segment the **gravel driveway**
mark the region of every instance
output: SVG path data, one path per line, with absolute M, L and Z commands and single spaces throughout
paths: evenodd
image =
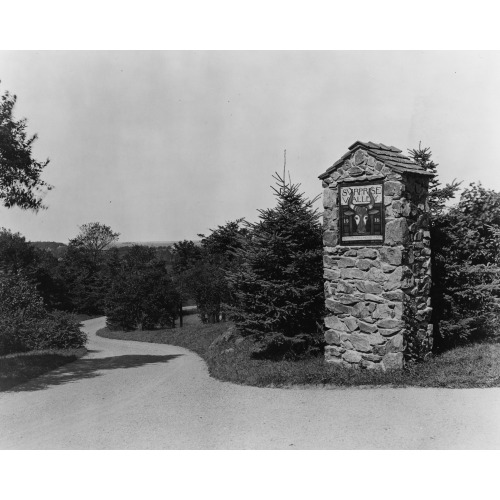
M 31 449 L 358 449 L 500 449 L 500 389 L 392 389 L 388 388 L 366 389 L 264 389 L 219 382 L 209 377 L 205 362 L 195 354 L 183 348 L 166 345 L 113 340 L 96 337 L 95 331 L 104 326 L 104 317 L 84 322 L 89 338 L 89 355 L 0 395 L 0 448 Z

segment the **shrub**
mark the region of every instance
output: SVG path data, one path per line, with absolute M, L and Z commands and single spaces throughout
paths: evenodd
M 494 335 L 499 317 L 498 298 L 500 291 L 499 253 L 500 249 L 500 194 L 473 183 L 463 191 L 457 205 L 447 209 L 445 205 L 453 197 L 460 185 L 455 181 L 441 188 L 437 176 L 437 165 L 431 160 L 432 154 L 430 150 L 419 146 L 419 149 L 409 151 L 411 157 L 435 175 L 429 191 L 429 200 L 431 211 L 431 237 L 433 281 L 431 291 L 433 310 L 432 322 L 435 328 L 435 350 L 443 350 L 461 343 L 476 340 Z
M 499 316 L 498 299 L 500 293 L 500 271 L 499 267 L 500 243 L 500 194 L 473 183 L 461 193 L 460 202 L 450 208 L 445 207 L 454 196 L 461 184 L 455 181 L 442 187 L 438 179 L 437 170 L 438 165 L 432 160 L 432 153 L 429 148 L 423 148 L 419 145 L 418 149 L 409 150 L 410 156 L 425 169 L 434 174 L 429 191 L 429 202 L 431 217 L 432 280 L 431 295 L 433 311 L 432 322 L 434 326 L 434 347 L 437 352 L 463 343 L 486 338 L 496 334 Z
M 0 228 L 0 270 L 9 274 L 20 272 L 36 284 L 45 304 L 49 309 L 64 308 L 65 303 L 64 292 L 66 291 L 62 282 L 55 275 L 55 268 L 57 265 L 57 259 L 53 256 L 46 252 L 37 248 L 30 243 L 19 233 L 12 233 L 9 229 Z
M 500 246 L 500 194 L 476 184 L 471 184 L 461 195 L 459 203 L 440 217 L 434 219 L 432 228 L 433 272 L 432 298 L 434 310 L 434 324 L 438 325 L 437 348 L 441 350 L 468 341 L 477 340 L 497 334 L 499 315 L 498 298 L 500 294 L 500 270 L 499 266 Z
M 73 314 L 62 311 L 54 311 L 48 313 L 47 317 L 43 319 L 39 327 L 36 331 L 38 335 L 37 341 L 34 349 L 70 349 L 82 347 L 86 344 L 86 334 L 79 329 L 81 325 Z
M 108 328 L 113 329 L 133 330 L 139 328 L 145 330 L 160 327 L 171 326 L 174 322 L 177 315 L 177 309 L 179 302 L 179 295 L 174 286 L 173 280 L 166 270 L 165 265 L 162 261 L 157 260 L 154 250 L 134 245 L 127 253 L 121 263 L 121 268 L 112 279 L 112 283 L 106 298 L 105 305 Z
M 142 299 L 140 289 L 141 281 L 134 276 L 121 273 L 115 277 L 107 296 L 105 304 L 105 311 L 107 318 L 107 324 L 110 329 L 134 330 L 140 322 L 142 314 L 141 309 Z
M 234 221 L 230 221 L 223 225 L 211 230 L 211 235 L 197 234 L 201 237 L 202 253 L 202 259 L 193 270 L 189 283 L 192 294 L 196 301 L 202 322 L 214 323 L 226 319 L 226 313 L 228 306 L 232 305 L 232 297 L 227 277 L 228 272 L 235 269 L 237 265 L 236 250 L 241 249 L 248 234 L 248 228 L 244 226 L 245 222 L 243 217 Z
M 174 244 L 172 253 L 176 285 L 183 301 L 194 298 L 202 323 L 215 323 L 225 320 L 225 312 L 231 301 L 231 296 L 226 276 L 226 272 L 235 265 L 235 250 L 241 248 L 243 240 L 248 231 L 246 227 L 241 227 L 245 219 L 237 219 L 211 230 L 210 235 L 198 234 L 201 239 L 201 246 L 196 246 L 192 241 L 185 241 Z
M 175 289 L 171 278 L 163 269 L 157 274 L 154 282 L 149 282 L 146 293 L 142 301 L 142 318 L 141 327 L 145 330 L 174 325 L 175 320 L 177 316 L 177 306 L 179 299 L 179 295 Z
M 229 292 L 224 269 L 219 265 L 213 263 L 200 261 L 188 271 L 185 272 L 185 283 L 196 303 L 198 312 L 203 323 L 216 323 L 221 320 L 225 310 L 224 305 L 228 303 L 229 299 Z
M 0 275 L 0 354 L 4 354 L 42 349 L 63 348 L 78 348 L 84 346 L 86 339 L 86 335 L 80 331 L 79 324 L 75 317 L 69 314 L 59 311 L 48 313 L 43 305 L 43 301 L 36 288 L 29 280 L 20 274 L 7 275 Z
M 102 314 L 104 311 L 104 292 L 107 283 L 104 277 L 104 261 L 92 261 L 91 257 L 87 251 L 83 248 L 69 245 L 63 259 L 58 266 L 57 272 L 65 286 L 67 290 L 67 295 L 68 307 L 79 313 L 90 314 Z

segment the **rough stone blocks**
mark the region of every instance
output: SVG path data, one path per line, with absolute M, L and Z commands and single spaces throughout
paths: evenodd
M 358 149 L 336 170 L 324 179 L 324 266 L 325 294 L 327 313 L 325 319 L 326 361 L 344 367 L 387 370 L 399 369 L 404 366 L 406 340 L 410 327 L 415 330 L 413 337 L 421 338 L 422 346 L 431 349 L 433 329 L 430 323 L 432 311 L 429 296 L 431 280 L 431 260 L 428 206 L 426 201 L 428 181 L 426 177 L 412 173 L 407 174 L 393 171 L 391 167 L 371 157 L 369 152 Z M 385 216 L 384 243 L 371 246 L 340 246 L 339 229 L 338 188 L 345 182 L 353 183 L 374 180 L 383 181 Z

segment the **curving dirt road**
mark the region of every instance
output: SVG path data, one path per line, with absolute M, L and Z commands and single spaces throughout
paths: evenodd
M 296 389 L 264 389 L 219 382 L 209 377 L 205 362 L 195 354 L 182 348 L 166 345 L 113 340 L 96 337 L 95 331 L 104 325 L 104 318 L 86 321 L 85 328 L 89 335 L 89 354 L 83 358 L 0 395 L 0 449 L 311 449 L 500 449 L 500 389 L 326 389 L 318 388 Z

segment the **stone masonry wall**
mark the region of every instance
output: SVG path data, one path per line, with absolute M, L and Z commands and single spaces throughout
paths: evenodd
M 326 361 L 348 367 L 385 370 L 404 367 L 404 352 L 407 357 L 429 352 L 432 346 L 432 326 L 429 322 L 432 311 L 429 298 L 431 274 L 430 257 L 430 241 L 427 200 L 428 177 L 422 175 L 397 173 L 359 148 L 345 163 L 323 181 L 324 193 L 324 269 L 326 308 L 328 312 L 325 318 Z M 339 221 L 338 190 L 339 182 L 382 181 L 384 185 L 385 227 L 385 241 L 381 246 L 339 246 Z

